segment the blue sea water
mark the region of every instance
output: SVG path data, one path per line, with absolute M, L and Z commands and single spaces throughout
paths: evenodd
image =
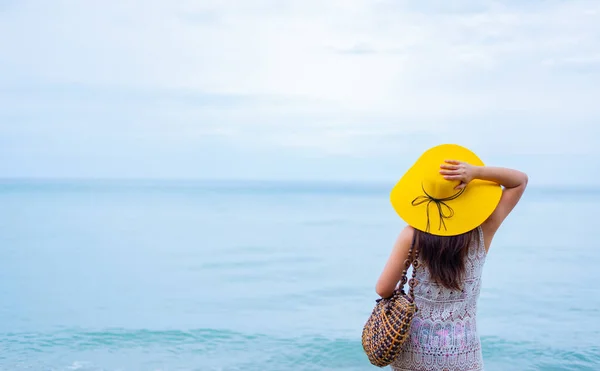
M 360 332 L 376 298 L 374 284 L 403 224 L 388 203 L 388 185 L 133 181 L 27 181 L 5 180 L 0 183 L 0 370 L 372 370 L 360 344 Z M 538 189 L 531 187 L 495 239 L 487 259 L 479 305 L 479 327 L 487 370 L 600 370 L 600 250 L 598 244 L 600 191 L 591 189 Z

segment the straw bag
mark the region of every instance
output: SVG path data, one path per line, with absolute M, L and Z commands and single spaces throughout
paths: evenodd
M 362 331 L 362 342 L 363 348 L 371 364 L 380 367 L 384 367 L 390 365 L 400 353 L 402 346 L 409 336 L 412 319 L 418 309 L 414 301 L 414 289 L 416 285 L 415 272 L 418 265 L 418 245 L 415 249 L 414 258 L 412 252 L 416 241 L 414 236 L 409 251 L 409 258 L 405 261 L 401 284 L 390 298 L 380 298 L 376 300 L 376 304 Z M 413 267 L 412 277 L 408 283 L 410 288 L 407 296 L 404 290 L 404 286 L 407 282 L 406 274 L 411 264 L 410 257 L 413 257 L 412 263 Z

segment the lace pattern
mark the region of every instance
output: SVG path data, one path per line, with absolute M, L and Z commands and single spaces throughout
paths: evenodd
M 430 371 L 434 370 L 447 371 L 483 371 L 483 363 L 480 340 L 478 335 L 476 319 L 477 301 L 479 297 L 481 282 L 481 275 L 486 255 L 482 229 L 478 227 L 478 238 L 474 238 L 470 245 L 465 264 L 465 278 L 463 290 L 451 290 L 433 282 L 425 265 L 420 263 L 416 273 L 417 285 L 414 292 L 418 310 L 411 325 L 410 336 L 397 359 L 391 364 L 391 369 L 395 371 Z

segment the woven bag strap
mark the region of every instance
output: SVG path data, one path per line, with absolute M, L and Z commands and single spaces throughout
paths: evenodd
M 413 269 L 411 278 L 408 282 L 409 286 L 409 293 L 408 295 L 411 300 L 414 300 L 414 287 L 416 286 L 417 282 L 415 278 L 416 273 L 416 269 L 419 265 L 418 260 L 419 249 L 418 244 L 416 240 L 417 231 L 414 231 L 412 241 L 409 249 L 408 256 L 404 263 L 403 274 L 402 272 L 401 290 L 404 294 L 404 286 L 407 282 L 407 275 L 408 269 L 412 263 Z

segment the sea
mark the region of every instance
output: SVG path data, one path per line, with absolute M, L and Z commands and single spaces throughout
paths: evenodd
M 4 180 L 0 181 L 0 370 L 177 370 L 244 371 L 375 370 L 363 352 L 360 339 L 363 326 L 376 301 L 375 284 L 403 223 L 389 204 L 389 192 L 394 184 L 338 182 L 107 180 Z M 600 189 L 530 186 L 522 200 L 498 232 L 487 257 L 478 309 L 478 327 L 487 371 L 600 370 Z

